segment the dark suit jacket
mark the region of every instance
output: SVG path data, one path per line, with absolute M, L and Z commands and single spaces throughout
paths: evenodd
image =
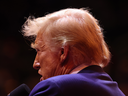
M 110 76 L 103 71 L 101 67 L 94 65 L 92 66 L 90 66 L 82 70 L 78 73 L 77 74 L 73 74 L 61 75 L 49 78 L 38 83 L 33 89 L 30 94 L 30 96 L 125 96 L 122 92 L 118 87 L 118 84 L 112 80 Z

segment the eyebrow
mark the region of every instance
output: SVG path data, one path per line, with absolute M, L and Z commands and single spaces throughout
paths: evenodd
M 37 45 L 39 44 L 36 43 L 32 43 L 31 46 L 33 49 L 37 49 Z M 40 48 L 44 48 L 45 45 L 41 45 Z
M 37 44 L 33 43 L 31 43 L 31 47 L 34 49 L 38 48 L 37 47 Z

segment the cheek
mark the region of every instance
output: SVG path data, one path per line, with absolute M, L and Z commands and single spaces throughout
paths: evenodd
M 47 70 L 52 71 L 56 69 L 58 67 L 59 63 L 59 59 L 57 55 L 52 53 L 48 53 L 51 54 L 46 56 L 44 61 L 46 61 L 43 63 L 47 64 L 43 66 L 47 69 Z
M 39 54 L 39 59 L 40 65 L 43 69 L 51 66 L 53 62 L 54 63 L 56 60 L 56 56 L 52 53 L 48 51 L 44 51 L 46 52 L 41 52 L 43 53 Z

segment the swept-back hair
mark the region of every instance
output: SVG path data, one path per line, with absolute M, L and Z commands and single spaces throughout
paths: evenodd
M 103 67 L 107 65 L 109 63 L 110 59 L 110 53 L 106 44 L 104 40 L 103 34 L 101 28 L 98 23 L 98 22 L 87 10 L 83 9 L 67 8 L 69 9 L 64 9 L 47 15 L 43 17 L 31 19 L 29 18 L 23 26 L 23 30 L 24 36 L 31 36 L 36 37 L 38 33 L 43 33 L 42 38 L 44 38 L 49 42 L 49 46 L 53 46 L 50 48 L 62 47 L 66 43 L 70 45 L 70 50 L 72 54 L 74 62 L 77 64 L 85 63 L 90 65 L 93 64 L 98 64 Z M 33 42 L 32 46 L 34 44 Z

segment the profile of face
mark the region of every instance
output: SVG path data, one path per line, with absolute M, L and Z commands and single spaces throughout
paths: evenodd
M 37 37 L 35 41 L 35 48 L 37 52 L 35 60 L 33 66 L 34 69 L 38 70 L 38 73 L 42 76 L 40 80 L 42 81 L 42 80 L 46 79 L 55 75 L 57 75 L 56 71 L 60 72 L 59 71 L 61 68 L 59 58 L 59 53 L 57 52 L 52 52 L 50 47 L 46 44 L 42 37 L 41 37 L 42 35 L 39 36 L 38 34 Z
M 61 48 L 57 48 L 56 51 L 52 51 L 50 47 L 49 47 L 45 41 L 44 39 L 43 41 L 42 34 L 38 34 L 35 41 L 34 48 L 37 52 L 36 57 L 34 61 L 33 68 L 37 70 L 38 70 L 38 72 L 42 77 L 41 76 L 40 81 L 47 79 L 47 78 L 55 76 L 65 74 L 69 72 L 67 71 L 71 68 L 66 67 L 69 65 L 64 64 L 66 65 L 62 65 L 63 61 L 66 60 L 68 51 L 67 49 L 69 48 L 65 47 L 65 49 Z M 69 69 L 66 69 L 67 68 Z

